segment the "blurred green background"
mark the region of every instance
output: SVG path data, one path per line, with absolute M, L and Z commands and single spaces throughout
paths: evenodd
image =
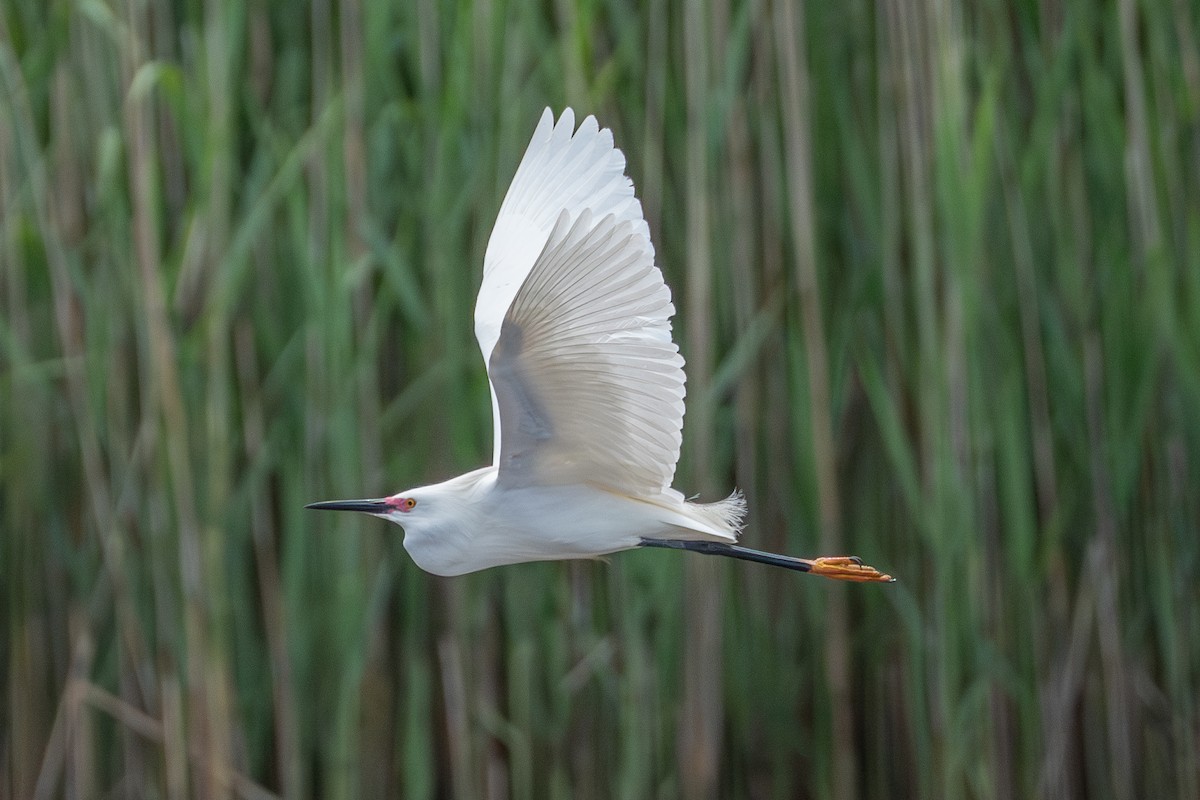
M 37 797 L 1069 798 L 1200 797 L 1200 9 L 1192 0 L 729 2 L 490 2 L 2 0 L 0 7 L 0 715 L 0 796 Z M 689 364 L 689 407 L 678 487 L 714 500 L 739 485 L 751 501 L 746 544 L 801 555 L 855 553 L 901 579 L 893 586 L 844 586 L 751 564 L 655 551 L 618 554 L 607 563 L 531 564 L 445 580 L 422 574 L 403 553 L 400 529 L 369 519 L 304 512 L 309 500 L 380 495 L 483 465 L 491 452 L 486 380 L 472 337 L 471 310 L 493 217 L 542 107 L 570 105 L 612 127 L 625 153 L 679 309 L 675 330 Z

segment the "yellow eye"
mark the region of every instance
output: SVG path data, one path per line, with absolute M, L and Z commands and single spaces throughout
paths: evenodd
M 410 511 L 416 506 L 417 502 L 414 498 L 406 498 L 402 501 L 401 508 L 404 511 Z

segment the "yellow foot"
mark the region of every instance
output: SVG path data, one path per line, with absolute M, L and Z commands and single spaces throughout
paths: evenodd
M 856 582 L 895 582 L 894 578 L 889 575 L 882 573 L 870 566 L 864 564 L 860 558 L 853 556 L 839 556 L 837 557 L 823 557 L 809 560 L 812 574 L 836 580 L 842 580 Z

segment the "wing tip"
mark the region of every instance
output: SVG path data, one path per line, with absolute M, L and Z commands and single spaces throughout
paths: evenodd
M 575 130 L 575 113 L 573 107 L 567 106 L 562 111 L 555 126 L 555 132 L 569 140 L 574 134 Z

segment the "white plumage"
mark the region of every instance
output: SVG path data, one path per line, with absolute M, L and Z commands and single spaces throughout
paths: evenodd
M 310 508 L 363 511 L 403 525 L 405 547 L 419 567 L 438 575 L 457 575 L 499 565 L 528 561 L 592 557 L 645 545 L 685 549 L 749 559 L 850 580 L 888 580 L 854 558 L 797 559 L 734 546 L 746 509 L 738 491 L 719 503 L 695 504 L 671 487 L 680 450 L 684 403 L 684 361 L 671 337 L 672 297 L 657 266 L 646 220 L 611 133 L 589 115 L 575 131 L 574 114 L 567 108 L 558 121 L 545 109 L 501 207 L 486 251 L 482 283 L 475 310 L 475 330 L 491 385 L 494 426 L 493 465 L 435 485 L 421 487 L 380 499 L 313 503 Z

